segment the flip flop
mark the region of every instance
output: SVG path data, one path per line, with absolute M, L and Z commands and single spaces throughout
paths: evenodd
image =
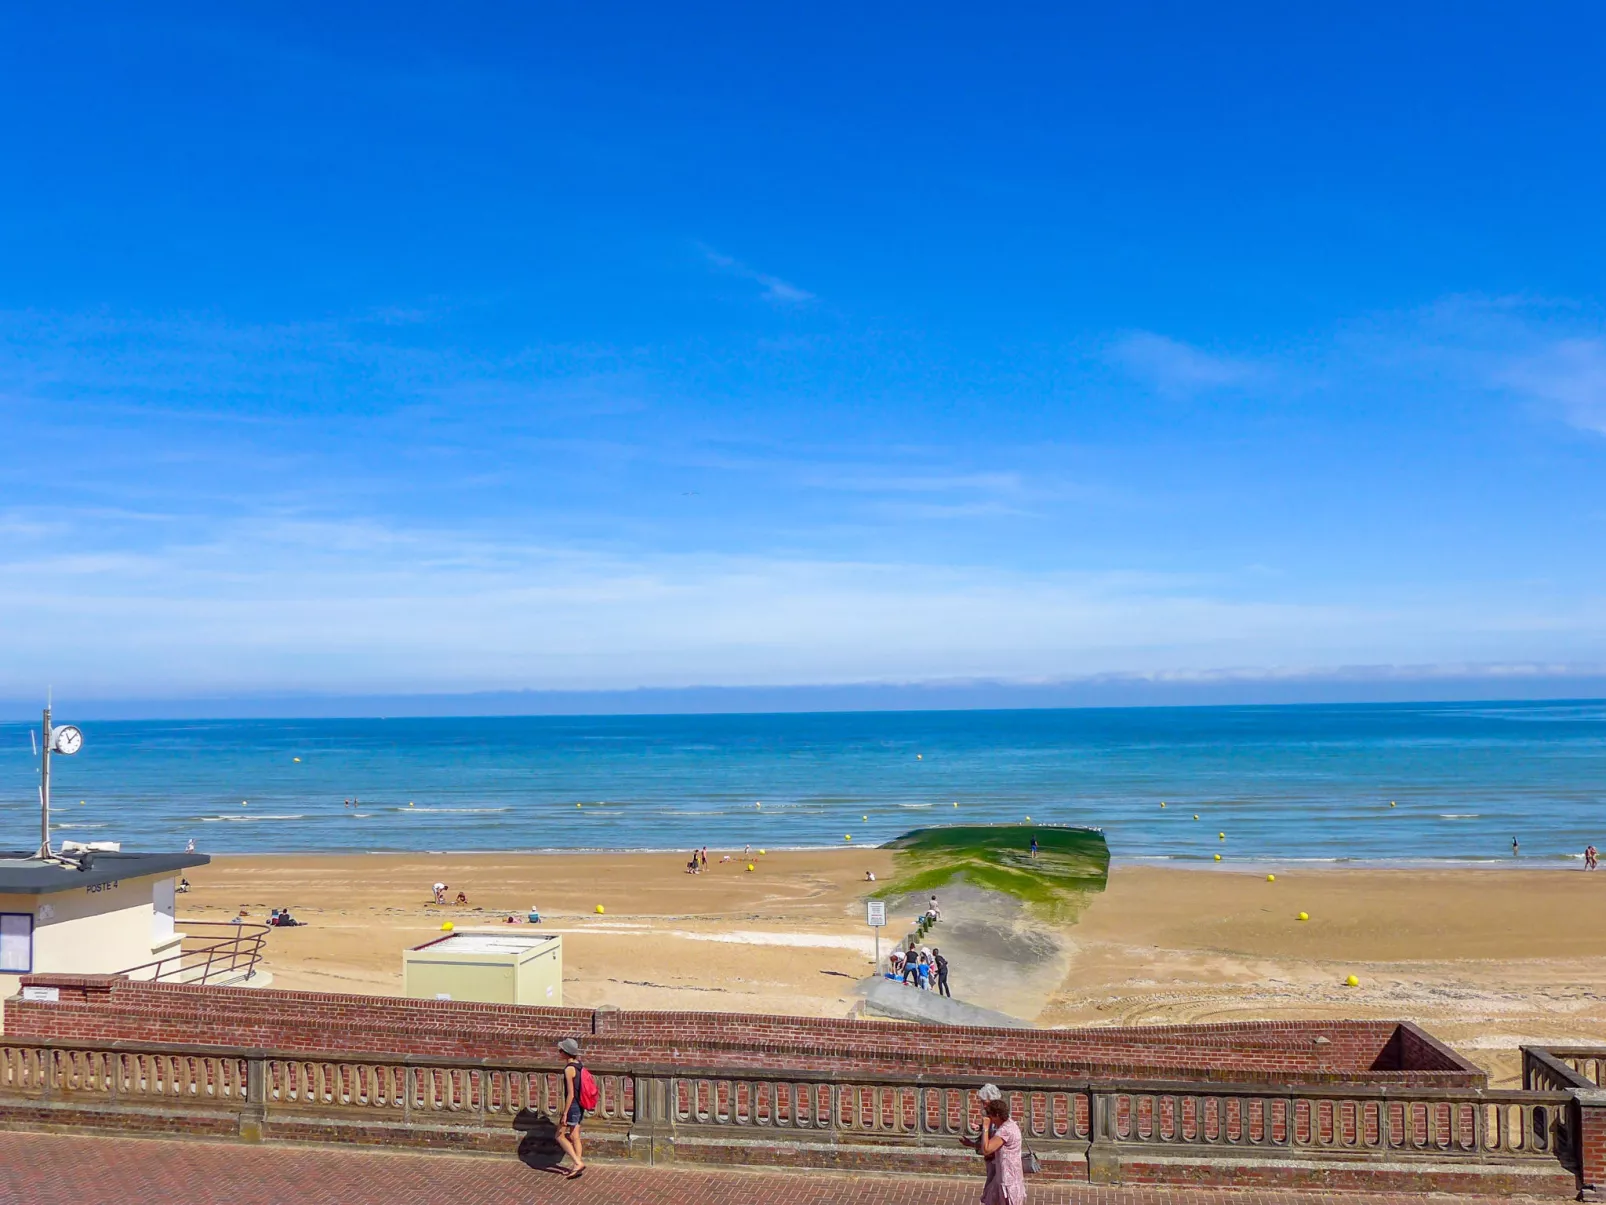
M 570 1180 L 580 1178 L 583 1174 L 585 1167 L 583 1166 L 579 1168 L 572 1169 L 564 1175 L 563 1179 Z

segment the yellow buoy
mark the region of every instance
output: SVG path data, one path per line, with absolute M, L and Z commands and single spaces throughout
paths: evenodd
M 301 762 L 302 759 L 299 757 L 293 757 L 293 761 L 297 763 Z
M 1352 974 L 1346 977 L 1345 984 L 1346 986 L 1353 987 L 1359 986 L 1359 978 Z
M 241 806 L 243 807 L 248 806 L 248 801 L 241 800 Z
M 81 800 L 80 803 L 81 806 L 85 806 L 87 801 Z
M 408 801 L 408 807 L 412 807 L 414 806 L 414 802 L 412 801 Z
M 765 849 L 761 848 L 758 853 L 762 856 L 766 855 L 767 851 Z
M 861 817 L 862 821 L 867 821 L 868 818 L 866 814 Z
M 844 834 L 844 841 L 851 841 L 851 834 Z
M 917 754 L 917 760 L 923 760 L 923 755 L 919 754 Z
M 1267 874 L 1267 882 L 1275 882 L 1276 878 L 1275 874 Z
M 959 805 L 957 801 L 954 801 L 953 805 L 956 809 Z
M 761 808 L 761 801 L 757 801 L 755 804 L 755 808 Z
M 595 914 L 601 915 L 605 913 L 605 907 L 600 903 L 595 906 Z
M 752 872 L 755 870 L 755 866 L 753 863 L 749 863 L 746 868 L 748 872 Z
M 1222 860 L 1222 856 L 1218 853 L 1219 854 L 1214 855 L 1214 860 L 1218 862 Z
M 1031 822 L 1031 818 L 1028 814 L 1025 818 L 1026 823 L 1027 822 Z
M 1395 807 L 1397 806 L 1396 802 L 1392 801 L 1391 800 L 1391 805 L 1390 803 L 1391 808 Z
M 455 927 L 453 921 L 444 921 L 441 926 L 441 930 L 447 932 L 453 931 Z
M 577 809 L 583 808 L 583 804 L 577 801 L 575 805 Z
M 1193 817 L 1194 820 L 1199 820 L 1200 818 L 1199 814 L 1194 814 Z
M 1308 921 L 1309 917 L 1308 913 L 1302 911 L 1297 914 L 1297 920 L 1302 921 Z
M 1168 805 L 1162 800 L 1159 806 L 1163 809 Z
M 1218 832 L 1218 839 L 1225 840 L 1225 832 Z

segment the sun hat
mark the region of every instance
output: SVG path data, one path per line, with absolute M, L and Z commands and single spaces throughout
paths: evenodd
M 570 1056 L 577 1057 L 580 1055 L 580 1047 L 578 1041 L 573 1038 L 565 1038 L 558 1043 L 558 1049 L 563 1053 Z

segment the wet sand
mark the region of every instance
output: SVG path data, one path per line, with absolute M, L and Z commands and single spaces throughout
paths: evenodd
M 1107 888 L 1073 924 L 1040 925 L 1010 906 L 958 889 L 943 893 L 945 918 L 932 940 L 947 943 L 956 996 L 1050 1026 L 1291 1017 L 1383 1017 L 1416 1020 L 1510 1083 L 1521 1041 L 1606 1039 L 1606 872 L 1502 869 L 1275 869 L 1275 884 L 1264 872 L 1116 866 Z M 440 923 L 489 924 L 538 904 L 548 928 L 565 933 L 567 1003 L 845 1016 L 856 1002 L 854 983 L 870 971 L 872 936 L 864 921 L 865 870 L 887 879 L 892 856 L 867 849 L 773 853 L 714 864 L 701 876 L 684 874 L 684 856 L 629 853 L 541 855 L 293 855 L 222 857 L 190 874 L 195 890 L 180 899 L 180 918 L 227 919 L 243 906 L 258 920 L 273 906 L 290 906 L 309 926 L 271 933 L 267 960 L 278 987 L 399 994 L 402 950 L 438 934 Z M 469 907 L 432 905 L 429 887 L 439 879 L 469 894 Z M 891 908 L 883 945 L 905 932 L 913 917 L 913 904 Z

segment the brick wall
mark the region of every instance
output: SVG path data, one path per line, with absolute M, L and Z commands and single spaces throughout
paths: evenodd
M 1580 1103 L 1578 1111 L 1579 1131 L 1579 1184 L 1591 1194 L 1587 1198 L 1581 1194 L 1580 1199 L 1600 1200 L 1606 1193 L 1606 1092 L 1590 1093 Z
M 8 1000 L 4 1008 L 7 1034 L 88 1042 L 118 1040 L 247 1046 L 315 1053 L 370 1053 L 492 1057 L 542 1057 L 564 1036 L 581 1035 L 594 1063 L 786 1069 L 795 1073 L 954 1071 L 984 1078 L 1040 1075 L 1287 1082 L 1402 1082 L 1450 1087 L 1484 1085 L 1484 1074 L 1414 1027 L 1379 1021 L 1285 1022 L 1035 1031 L 913 1025 L 889 1022 L 729 1014 L 535 1008 L 462 1002 L 133 982 L 102 977 L 34 975 L 24 984 L 58 987 L 59 1002 Z

